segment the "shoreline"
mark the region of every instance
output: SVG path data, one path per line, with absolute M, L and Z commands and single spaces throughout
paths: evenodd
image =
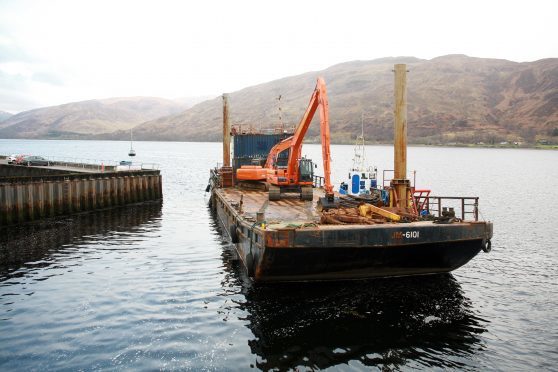
M 429 144 L 408 142 L 408 145 L 414 147 L 436 147 L 459 148 L 482 148 L 505 149 L 526 149 L 549 150 L 558 150 L 558 144 L 529 144 L 515 145 L 511 144 L 507 145 L 497 144 L 462 144 L 458 143 L 454 144 Z M 49 141 L 99 141 L 122 142 L 129 142 L 129 140 L 97 139 L 75 138 L 0 138 L 0 140 L 9 140 L 24 141 L 28 140 Z M 219 143 L 219 140 L 160 140 L 156 139 L 150 140 L 138 140 L 134 139 L 135 142 L 190 142 L 201 143 L 205 142 L 210 143 Z M 394 143 L 386 142 L 367 142 L 366 146 L 392 146 Z M 349 142 L 345 141 L 337 142 L 332 141 L 331 145 L 354 145 L 354 141 Z M 304 142 L 308 144 L 319 144 L 319 141 L 311 140 Z

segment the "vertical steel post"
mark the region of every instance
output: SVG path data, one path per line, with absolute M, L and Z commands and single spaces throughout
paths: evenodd
M 474 203 L 474 217 L 475 221 L 478 221 L 478 202 L 479 198 L 477 197 L 476 196 Z
M 34 199 L 34 187 L 33 183 L 27 183 L 25 186 L 25 197 L 26 197 L 24 206 L 26 210 L 26 214 L 25 216 L 26 220 L 31 221 L 35 219 Z
M 407 133 L 407 103 L 406 80 L 406 64 L 395 64 L 395 86 L 394 90 L 395 106 L 394 114 L 395 120 L 394 143 L 394 179 L 406 179 Z
M 390 205 L 403 208 L 409 208 L 411 196 L 410 182 L 406 179 L 407 171 L 407 100 L 406 77 L 406 64 L 396 64 L 394 70 L 394 98 L 395 102 L 394 113 L 394 177 L 390 184 L 392 191 L 390 197 Z
M 231 142 L 230 133 L 229 113 L 228 102 L 228 94 L 222 94 L 223 102 L 223 167 L 230 167 L 230 140 Z
M 80 181 L 75 179 L 71 181 L 72 196 L 71 201 L 72 205 L 72 209 L 75 213 L 77 211 L 84 210 L 82 206 L 80 204 L 80 193 L 81 191 L 79 185 L 80 187 Z
M 0 226 L 7 224 L 9 220 L 8 215 L 9 208 L 8 205 L 8 201 L 7 192 L 9 185 L 1 185 L 0 183 Z

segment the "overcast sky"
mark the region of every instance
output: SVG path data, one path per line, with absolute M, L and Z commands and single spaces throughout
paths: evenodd
M 331 65 L 352 60 L 366 60 L 390 56 L 412 56 L 428 59 L 442 55 L 455 53 L 478 57 L 501 58 L 521 62 L 558 56 L 558 0 L 500 1 L 351 1 L 347 0 L 327 1 L 244 1 L 240 0 L 218 1 L 205 0 L 187 1 L 15 1 L 0 0 L 0 109 L 14 113 L 38 107 L 88 99 L 124 96 L 156 96 L 170 98 L 216 95 L 287 76 L 323 69 Z

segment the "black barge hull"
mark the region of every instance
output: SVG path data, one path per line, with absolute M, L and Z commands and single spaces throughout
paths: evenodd
M 348 280 L 381 277 L 420 275 L 450 272 L 467 263 L 483 249 L 492 236 L 492 224 L 488 222 L 463 222 L 447 224 L 435 224 L 431 222 L 421 222 L 373 225 L 323 225 L 303 227 L 264 228 L 261 224 L 246 219 L 218 189 L 213 190 L 211 204 L 222 224 L 229 233 L 239 255 L 250 277 L 259 282 L 281 281 Z
M 433 274 L 453 271 L 466 263 L 479 253 L 483 241 L 475 240 L 469 241 L 451 241 L 427 244 L 381 247 L 336 247 L 320 248 L 308 247 L 292 249 L 286 248 L 267 248 L 263 251 L 255 269 L 255 279 L 259 281 L 295 281 L 361 279 L 368 278 Z

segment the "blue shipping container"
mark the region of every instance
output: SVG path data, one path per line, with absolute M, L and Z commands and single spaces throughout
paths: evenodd
M 268 153 L 274 145 L 292 134 L 245 134 L 233 136 L 233 145 L 234 147 L 233 158 L 267 158 Z

